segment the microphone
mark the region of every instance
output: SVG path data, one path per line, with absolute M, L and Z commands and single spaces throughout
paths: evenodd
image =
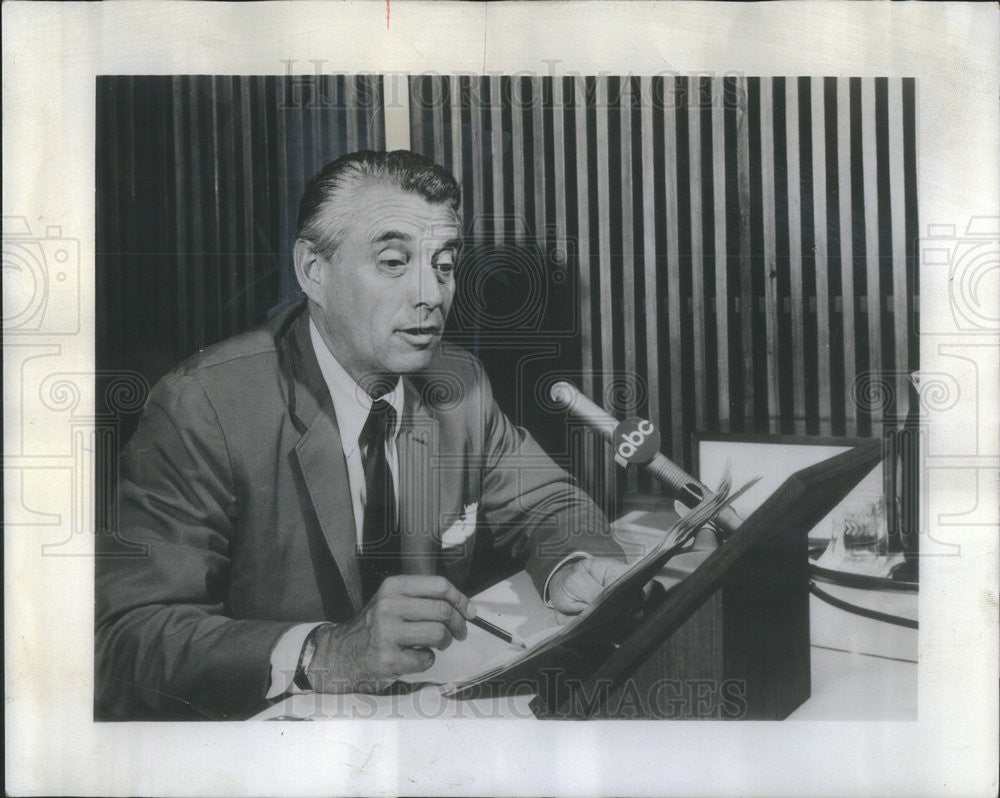
M 629 418 L 620 423 L 604 410 L 593 402 L 569 382 L 559 381 L 551 386 L 550 396 L 553 403 L 567 411 L 601 434 L 613 446 L 616 462 L 623 466 L 633 463 L 643 466 L 647 472 L 669 489 L 675 498 L 687 507 L 692 508 L 702 501 L 708 491 L 707 487 L 659 452 L 660 435 L 652 421 L 638 418 Z M 724 538 L 737 530 L 744 520 L 728 505 L 717 516 L 714 522 Z

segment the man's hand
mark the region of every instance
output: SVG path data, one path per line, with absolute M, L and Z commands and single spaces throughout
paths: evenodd
M 316 650 L 306 674 L 316 692 L 374 692 L 385 688 L 400 675 L 427 670 L 433 663 L 435 657 L 431 647 L 443 650 L 456 638 L 462 640 L 467 636 L 466 620 L 476 615 L 474 605 L 445 578 L 436 576 L 397 576 L 386 578 L 375 595 L 361 613 L 348 623 L 321 627 L 317 630 Z
M 619 560 L 603 557 L 584 558 L 567 564 L 558 569 L 549 581 L 549 599 L 559 616 L 565 616 L 578 614 L 589 605 L 605 586 L 613 582 L 627 570 L 628 566 Z

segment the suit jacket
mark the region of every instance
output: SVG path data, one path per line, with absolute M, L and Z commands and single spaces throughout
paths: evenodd
M 355 557 L 356 531 L 345 462 L 332 402 L 310 342 L 306 306 L 300 302 L 261 327 L 202 351 L 162 379 L 151 392 L 139 426 L 120 458 L 118 531 L 99 540 L 96 579 L 96 715 L 101 718 L 186 717 L 238 718 L 264 708 L 272 648 L 287 630 L 298 622 L 351 619 L 362 607 L 360 572 Z M 539 589 L 558 560 L 576 550 L 621 557 L 602 514 L 524 430 L 515 427 L 497 407 L 481 364 L 467 352 L 442 346 L 427 371 L 404 379 L 404 408 L 397 440 L 399 512 L 404 557 L 409 571 L 444 574 L 460 588 L 468 582 L 476 550 L 505 550 L 519 560 Z M 457 522 L 471 525 L 465 544 L 442 548 L 442 534 Z M 478 505 L 477 518 L 460 521 L 469 505 Z

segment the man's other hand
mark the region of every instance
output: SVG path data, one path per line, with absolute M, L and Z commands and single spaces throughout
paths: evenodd
M 386 578 L 375 595 L 358 616 L 346 624 L 322 626 L 318 629 L 315 653 L 307 670 L 307 677 L 316 692 L 375 692 L 386 687 L 401 675 L 427 670 L 436 658 L 431 648 L 443 650 L 456 638 L 462 641 L 467 635 L 466 620 L 475 616 L 475 606 L 444 577 L 411 575 Z
M 604 587 L 612 583 L 628 569 L 627 565 L 619 560 L 603 557 L 594 557 L 577 560 L 561 567 L 552 577 L 549 583 L 549 600 L 562 621 L 567 616 L 580 613 L 594 600 Z

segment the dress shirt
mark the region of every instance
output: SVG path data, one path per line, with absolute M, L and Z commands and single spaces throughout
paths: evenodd
M 347 465 L 348 479 L 356 528 L 357 541 L 359 548 L 363 541 L 363 525 L 366 494 L 363 458 L 364 453 L 359 443 L 359 437 L 370 413 L 373 398 L 362 389 L 330 352 L 311 318 L 309 323 L 311 339 L 322 374 L 331 394 L 343 450 Z M 395 500 L 398 508 L 398 456 L 396 442 L 403 410 L 403 382 L 399 377 L 392 391 L 379 397 L 389 403 L 395 411 L 394 427 L 386 436 L 386 456 L 393 482 Z

